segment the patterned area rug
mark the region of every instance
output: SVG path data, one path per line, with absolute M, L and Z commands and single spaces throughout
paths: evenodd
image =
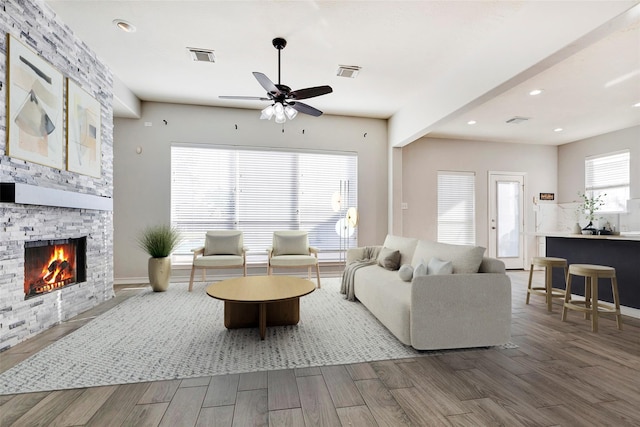
M 323 287 L 300 299 L 300 322 L 296 326 L 268 327 L 265 340 L 261 342 L 257 328 L 227 330 L 223 325 L 223 302 L 207 297 L 204 283 L 195 284 L 193 293 L 187 292 L 187 284 L 172 284 L 166 293 L 155 293 L 149 290 L 130 298 L 89 323 L 0 375 L 0 394 L 9 394 L 206 376 L 266 370 L 342 364 L 440 354 L 436 352 L 418 351 L 402 344 L 360 304 L 344 300 L 339 293 L 339 278 L 323 280 Z

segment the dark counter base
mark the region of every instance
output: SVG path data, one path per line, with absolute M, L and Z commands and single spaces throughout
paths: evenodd
M 616 271 L 620 301 L 620 305 L 640 309 L 640 241 L 585 239 L 557 237 L 546 237 L 546 256 L 563 258 L 567 260 L 569 264 L 594 264 L 614 267 Z M 613 302 L 610 279 L 599 279 L 598 300 Z M 571 293 L 584 296 L 584 278 L 573 276 Z M 562 269 L 554 269 L 553 276 L 554 287 L 565 289 Z

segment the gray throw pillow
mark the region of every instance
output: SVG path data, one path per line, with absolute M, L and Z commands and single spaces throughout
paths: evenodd
M 400 267 L 399 271 L 399 275 L 400 279 L 406 282 L 410 282 L 412 280 L 413 276 L 413 267 L 409 264 L 405 264 Z
M 427 274 L 427 264 L 423 261 L 425 260 L 421 260 L 421 261 L 415 268 L 413 273 L 413 277 L 426 276 Z
M 241 233 L 229 234 L 208 234 L 206 235 L 204 256 L 214 255 L 242 255 L 242 237 Z
M 398 250 L 394 250 L 387 248 L 382 248 L 378 256 L 377 261 L 379 265 L 388 270 L 398 270 L 400 263 L 400 253 Z
M 430 260 L 427 266 L 427 275 L 446 275 L 453 274 L 453 266 L 451 261 L 444 261 L 434 257 L 430 259 Z
M 308 234 L 274 234 L 273 241 L 274 256 L 285 255 L 309 255 L 309 249 Z

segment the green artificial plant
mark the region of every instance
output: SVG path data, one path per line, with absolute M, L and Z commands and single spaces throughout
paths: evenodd
M 168 257 L 177 246 L 181 239 L 180 232 L 174 227 L 166 225 L 158 225 L 156 226 L 150 226 L 144 229 L 139 235 L 137 239 L 139 247 L 149 254 L 153 258 L 159 258 Z

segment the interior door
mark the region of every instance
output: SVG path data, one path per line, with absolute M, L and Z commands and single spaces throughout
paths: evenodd
M 507 269 L 524 269 L 524 238 L 523 234 L 524 228 L 524 174 L 518 173 L 508 173 L 489 172 L 489 256 L 502 260 Z

